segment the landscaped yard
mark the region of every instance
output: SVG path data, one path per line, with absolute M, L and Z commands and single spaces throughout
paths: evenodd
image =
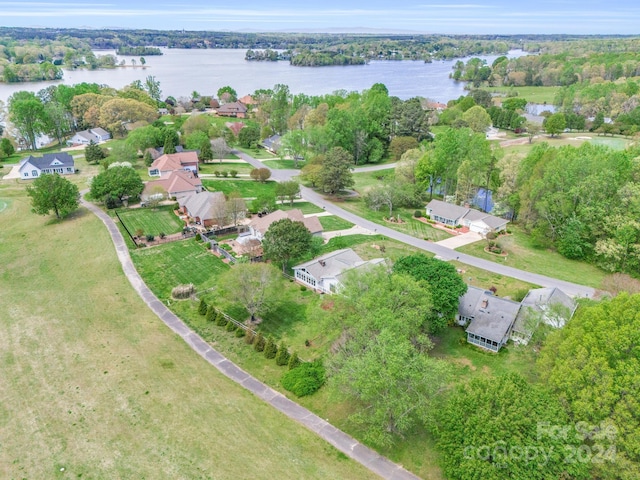
M 135 235 L 137 231 L 141 230 L 144 235 L 152 235 L 157 236 L 161 233 L 168 235 L 182 231 L 185 223 L 173 212 L 174 205 L 167 205 L 154 208 L 144 207 L 118 210 L 118 214 L 131 234 Z
M 238 146 L 233 146 L 234 149 L 245 153 L 250 156 L 257 159 L 275 159 L 280 158 L 275 155 L 269 152 L 263 148 L 254 149 L 250 149 Z
M 300 209 L 304 215 L 305 214 L 318 213 L 323 212 L 323 209 L 310 202 L 294 202 L 292 207 L 289 202 L 285 201 L 285 203 L 277 203 L 277 208 L 283 210 Z
M 214 175 L 216 171 L 218 172 L 222 172 L 224 171 L 229 172 L 234 169 L 238 174 L 247 174 L 247 176 L 254 167 L 245 162 L 223 162 L 221 163 L 215 162 L 211 163 L 201 164 L 199 166 L 199 174 L 209 174 Z
M 515 226 L 509 226 L 514 235 L 499 237 L 498 241 L 508 253 L 507 257 L 500 257 L 484 252 L 485 242 L 479 242 L 459 248 L 458 251 L 507 265 L 516 268 L 544 275 L 579 284 L 599 288 L 604 278 L 606 273 L 594 265 L 565 258 L 555 251 L 537 248 L 533 245 L 528 236 Z
M 349 229 L 354 226 L 352 223 L 337 216 L 332 215 L 330 216 L 322 216 L 318 217 L 319 220 L 325 232 L 343 230 Z
M 254 180 L 224 179 L 202 179 L 203 185 L 210 191 L 220 191 L 226 195 L 238 191 L 243 198 L 254 198 L 262 194 L 269 193 L 275 194 L 276 181 L 269 181 L 262 183 Z
M 22 185 L 0 184 L 0 196 L 9 205 L 0 215 L 0 221 L 12 227 L 0 229 L 0 264 L 4 267 L 0 279 L 0 332 L 0 376 L 2 382 L 0 478 L 263 478 L 266 471 L 280 478 L 369 478 L 373 475 L 300 425 L 293 422 L 228 379 L 201 358 L 158 319 L 139 298 L 122 272 L 111 240 L 102 222 L 83 209 L 62 222 L 32 214 Z M 25 241 L 35 230 L 57 248 L 33 249 L 33 243 Z M 179 266 L 181 260 L 176 253 L 173 258 Z
M 298 167 L 295 166 L 294 160 L 285 159 L 281 159 L 277 158 L 278 159 L 265 159 L 263 163 L 269 168 L 274 169 L 300 169 L 306 164 L 300 160 L 298 163 Z

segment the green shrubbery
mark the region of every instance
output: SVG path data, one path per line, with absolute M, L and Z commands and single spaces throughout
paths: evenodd
M 208 306 L 204 298 L 202 298 L 199 305 L 198 309 L 198 313 L 201 315 L 206 315 L 208 307 Z
M 325 369 L 320 360 L 312 362 L 303 363 L 296 367 L 286 372 L 282 377 L 281 382 L 284 388 L 299 397 L 310 395 L 314 393 L 325 383 L 326 375 Z
M 279 366 L 283 366 L 288 364 L 290 356 L 287 346 L 282 341 L 277 349 L 277 353 L 275 357 L 276 364 Z
M 265 347 L 265 340 L 264 336 L 260 333 L 258 333 L 255 338 L 253 343 L 254 349 L 258 352 L 263 352 Z
M 263 352 L 266 359 L 272 359 L 276 357 L 278 351 L 278 347 L 274 341 L 270 336 L 266 341 L 264 348 Z

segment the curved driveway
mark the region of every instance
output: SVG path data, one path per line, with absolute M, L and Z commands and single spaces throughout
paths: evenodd
M 365 219 L 341 208 L 326 199 L 322 195 L 307 187 L 301 186 L 301 194 L 302 198 L 323 208 L 328 212 L 357 225 L 420 249 L 433 253 L 444 260 L 454 260 L 498 274 L 518 279 L 526 282 L 544 287 L 556 287 L 568 294 L 577 297 L 593 297 L 595 292 L 593 288 L 514 268 L 459 252 L 434 243 L 417 238 Z M 295 176 L 299 175 L 299 170 L 282 170 L 272 169 L 272 179 L 279 181 L 288 180 Z M 265 164 L 240 151 L 232 152 L 256 168 L 268 168 Z M 393 168 L 395 163 L 368 167 L 355 167 L 354 172 L 381 170 L 387 168 Z
M 295 421 L 303 425 L 339 450 L 381 477 L 390 480 L 420 480 L 418 477 L 367 447 L 329 423 L 248 374 L 213 348 L 176 316 L 151 292 L 138 273 L 134 266 L 124 239 L 117 226 L 110 216 L 81 197 L 81 204 L 101 219 L 109 231 L 125 275 L 136 291 L 154 313 L 174 332 L 178 335 L 197 353 L 226 376 Z

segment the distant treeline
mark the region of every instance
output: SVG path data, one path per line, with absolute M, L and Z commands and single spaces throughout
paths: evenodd
M 163 55 L 162 51 L 158 47 L 138 46 L 121 46 L 117 48 L 116 52 L 118 55 L 129 56 L 148 56 Z

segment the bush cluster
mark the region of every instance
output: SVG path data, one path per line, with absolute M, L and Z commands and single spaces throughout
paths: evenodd
M 281 379 L 281 382 L 284 388 L 299 397 L 310 395 L 314 393 L 325 383 L 326 377 L 325 369 L 320 360 L 303 363 L 296 367 L 284 373 Z

